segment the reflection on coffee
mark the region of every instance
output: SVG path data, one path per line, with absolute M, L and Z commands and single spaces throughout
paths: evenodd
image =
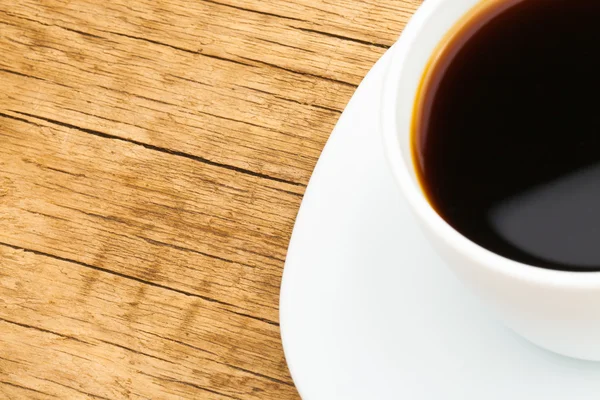
M 576 271 L 600 271 L 600 0 L 547 0 L 497 1 L 491 0 L 483 3 L 449 35 L 428 66 L 418 93 L 413 126 L 413 155 L 420 182 L 429 201 L 443 219 L 470 240 L 495 253 L 517 261 L 545 268 Z

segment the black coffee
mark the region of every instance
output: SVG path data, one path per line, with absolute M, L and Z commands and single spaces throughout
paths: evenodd
M 436 59 L 431 61 L 418 95 L 413 136 L 413 156 L 422 186 L 430 202 L 440 215 L 461 234 L 490 251 L 517 261 L 545 268 L 574 271 L 600 271 L 600 0 L 507 0 L 487 2 L 449 37 Z

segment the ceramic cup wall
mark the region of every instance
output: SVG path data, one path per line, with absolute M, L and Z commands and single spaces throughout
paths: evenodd
M 383 91 L 382 124 L 383 139 L 389 164 L 397 182 L 430 241 L 460 280 L 490 306 L 509 327 L 533 343 L 560 354 L 588 360 L 600 360 L 600 273 L 556 271 L 523 264 L 505 258 L 489 251 L 468 240 L 446 223 L 430 206 L 419 186 L 411 158 L 411 124 L 417 89 L 426 66 L 435 49 L 451 28 L 483 1 L 499 1 L 495 0 L 427 0 L 411 20 L 393 49 Z M 499 0 L 509 5 L 516 0 Z

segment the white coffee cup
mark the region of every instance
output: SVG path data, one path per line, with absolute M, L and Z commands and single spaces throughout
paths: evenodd
M 501 6 L 513 4 L 518 0 L 427 0 L 413 17 L 393 48 L 383 91 L 382 128 L 385 151 L 395 178 L 429 240 L 462 282 L 491 307 L 509 327 L 533 343 L 557 353 L 581 359 L 600 361 L 600 272 L 568 272 L 540 268 L 513 261 L 491 252 L 470 241 L 455 230 L 439 216 L 428 202 L 420 187 L 411 157 L 411 127 L 418 87 L 427 65 L 435 50 L 451 29 L 483 3 L 496 2 Z

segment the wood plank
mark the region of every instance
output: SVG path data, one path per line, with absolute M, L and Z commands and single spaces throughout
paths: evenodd
M 0 94 L 0 103 L 4 109 L 31 113 L 55 120 L 166 149 L 196 156 L 218 163 L 296 183 L 305 184 L 339 113 L 355 88 L 283 71 L 277 75 L 264 73 L 265 68 L 240 66 L 226 61 L 192 55 L 161 46 L 151 45 L 127 38 L 121 38 L 116 42 L 91 38 L 55 27 L 49 27 L 0 13 L 1 22 L 14 24 L 3 26 L 3 30 L 12 40 L 0 42 L 4 56 L 0 63 L 0 83 L 15 90 Z
M 235 315 L 224 318 L 218 305 L 160 288 L 153 287 L 108 273 L 91 271 L 79 265 L 10 248 L 0 245 L 0 291 L 3 295 L 0 301 L 0 368 L 2 380 L 9 383 L 0 387 L 6 393 L 24 391 L 29 398 L 40 398 L 161 399 L 198 398 L 207 399 L 278 399 L 295 397 L 295 390 L 287 374 L 276 327 Z
M 207 297 L 222 303 L 222 307 L 274 322 L 278 320 L 277 309 L 281 270 L 300 198 L 287 190 L 289 185 L 262 179 L 169 154 L 162 153 L 126 142 L 97 136 L 30 117 L 18 116 L 13 118 L 0 117 L 0 217 L 3 222 L 0 238 L 1 242 L 54 255 L 195 295 Z M 90 271 L 92 278 L 98 272 Z
M 34 15 L 45 23 L 53 24 L 59 21 L 71 28 L 97 35 L 110 34 L 136 38 L 141 41 L 161 43 L 191 54 L 206 54 L 242 62 L 256 62 L 357 85 L 368 69 L 380 56 L 384 49 L 372 45 L 321 34 L 308 30 L 295 29 L 291 23 L 276 16 L 260 14 L 241 8 L 233 8 L 216 1 L 185 2 L 180 0 L 142 0 L 133 5 L 123 0 L 103 3 L 92 0 L 81 0 L 61 2 L 51 1 L 26 0 L 10 8 L 10 14 L 27 16 Z M 285 43 L 276 40 L 285 36 Z M 397 29 L 401 27 L 402 22 L 398 21 Z M 351 15 L 359 12 L 349 11 Z
M 310 175 L 333 126 L 365 73 L 393 42 L 420 1 L 340 0 L 198 0 L 99 1 L 95 0 L 0 0 L 0 112 L 0 386 L 0 399 L 298 399 L 286 366 L 279 335 L 278 300 L 282 269 L 296 213 Z

